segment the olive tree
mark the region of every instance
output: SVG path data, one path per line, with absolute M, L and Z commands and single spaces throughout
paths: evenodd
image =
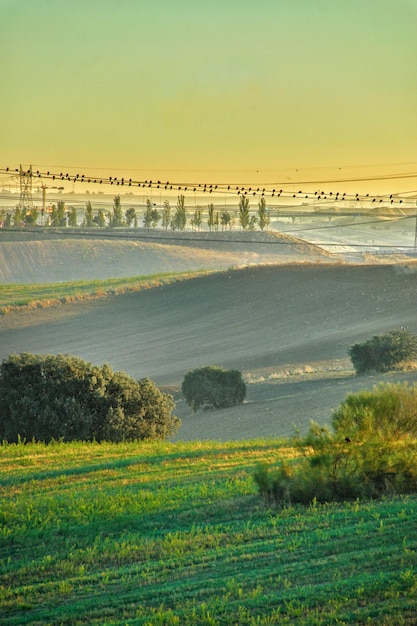
M 180 424 L 179 419 L 170 414 L 175 406 L 171 396 L 163 393 L 147 378 L 137 381 L 124 372 L 115 372 L 107 365 L 95 366 L 77 357 L 68 355 L 38 355 L 23 353 L 19 355 L 11 355 L 2 362 L 0 369 L 0 439 L 10 442 L 25 440 L 49 441 L 60 439 L 67 441 L 76 440 L 107 440 L 112 441 L 163 438 L 176 432 Z
M 417 359 L 417 336 L 411 334 L 408 329 L 401 328 L 382 335 L 374 336 L 362 344 L 355 344 L 350 347 L 348 352 L 355 370 L 358 375 L 364 374 L 371 371 L 383 372 L 388 371 L 396 367 L 402 363 L 413 361 Z
M 186 373 L 181 388 L 185 399 L 188 405 L 195 411 L 201 408 L 223 408 L 232 406 L 243 402 L 246 395 L 246 386 L 240 372 L 236 370 L 225 370 L 219 367 L 211 366 L 204 367 L 192 370 Z

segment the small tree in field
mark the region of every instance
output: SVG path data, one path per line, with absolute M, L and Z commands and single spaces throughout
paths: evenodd
M 225 370 L 221 368 L 212 366 L 207 366 L 187 372 L 182 383 L 182 392 L 187 403 L 195 412 L 200 408 L 223 408 L 232 406 L 243 402 L 246 395 L 246 386 L 240 372 L 236 370 Z
M 379 336 L 374 336 L 363 344 L 355 344 L 351 346 L 348 352 L 355 370 L 358 375 L 364 374 L 371 371 L 383 372 L 388 371 L 403 363 L 406 363 L 417 359 L 417 337 L 413 335 L 406 329 L 398 329 Z

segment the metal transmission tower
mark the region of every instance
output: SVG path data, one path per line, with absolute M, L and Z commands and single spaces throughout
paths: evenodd
M 23 170 L 22 165 L 20 165 L 19 181 L 20 185 L 20 192 L 19 209 L 27 211 L 33 209 L 32 188 L 32 166 L 27 170 Z

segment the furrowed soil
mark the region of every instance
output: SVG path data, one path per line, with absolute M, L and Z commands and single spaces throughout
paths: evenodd
M 183 421 L 177 440 L 209 439 L 221 440 L 290 435 L 295 427 L 305 430 L 311 419 L 329 424 L 332 412 L 349 392 L 372 386 L 379 381 L 417 380 L 415 371 L 355 378 L 347 353 L 349 345 L 404 325 L 417 334 L 417 299 L 416 276 L 411 265 L 344 265 L 313 247 L 283 242 L 273 248 L 252 240 L 241 241 L 243 233 L 235 233 L 235 239 L 210 241 L 208 236 L 200 247 L 194 244 L 191 237 L 179 244 L 168 240 L 162 243 L 84 240 L 80 241 L 0 241 L 1 283 L 21 282 L 26 274 L 27 282 L 52 282 L 57 279 L 52 269 L 61 253 L 64 265 L 59 267 L 61 280 L 143 274 L 162 271 L 207 268 L 222 270 L 217 273 L 136 292 L 42 309 L 25 310 L 0 316 L 0 359 L 19 352 L 73 354 L 97 364 L 108 363 L 116 370 L 122 369 L 136 378 L 149 377 L 159 386 L 173 393 L 177 403 L 176 413 Z M 193 415 L 181 398 L 180 385 L 186 371 L 204 365 L 214 365 L 241 370 L 248 384 L 247 400 L 244 405 L 221 411 L 202 411 Z M 112 256 L 99 274 L 100 260 L 111 250 Z M 143 270 L 131 263 L 135 254 Z M 27 270 L 32 261 L 35 268 L 32 274 Z M 226 269 L 249 263 L 249 267 Z M 35 278 L 36 271 L 41 274 L 41 281 Z

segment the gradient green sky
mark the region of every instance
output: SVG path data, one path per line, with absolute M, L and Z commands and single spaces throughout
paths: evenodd
M 298 170 L 300 176 L 357 175 L 417 170 L 417 0 L 0 0 L 0 125 L 1 167 L 19 165 L 73 167 L 83 171 L 116 170 L 135 171 L 167 179 L 168 173 L 180 180 L 272 181 Z

